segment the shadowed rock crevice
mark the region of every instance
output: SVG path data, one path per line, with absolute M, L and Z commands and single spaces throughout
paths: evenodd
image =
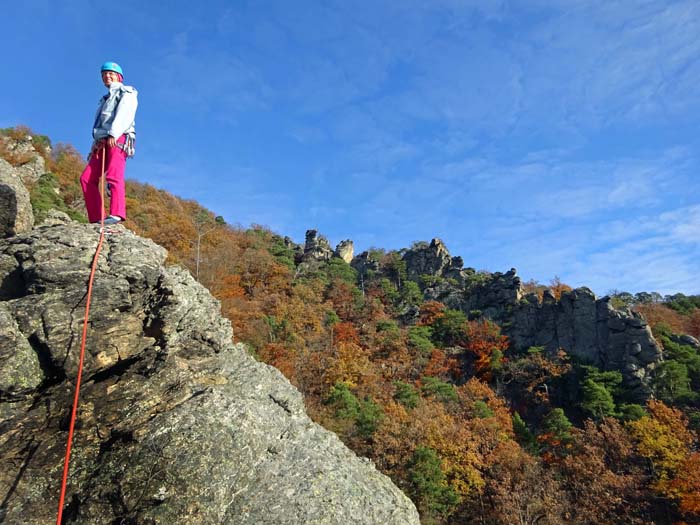
M 135 441 L 133 431 L 121 431 L 117 430 L 112 432 L 108 440 L 105 441 L 100 444 L 99 455 L 101 456 L 108 452 L 112 450 L 116 443 L 132 443 Z
M 20 267 L 15 267 L 10 271 L 3 275 L 0 281 L 0 300 L 9 300 L 19 298 L 25 295 L 26 286 L 21 269 Z
M 22 460 L 21 465 L 17 470 L 17 474 L 0 503 L 0 523 L 4 523 L 7 511 L 7 504 L 13 496 L 20 481 L 23 477 L 27 469 L 27 467 L 35 454 L 40 445 L 31 440 L 27 445 L 25 449 L 21 451 Z
M 95 373 L 89 377 L 89 382 L 98 383 L 115 377 L 119 377 L 127 373 L 134 364 L 140 362 L 142 358 L 139 354 L 120 361 L 104 370 Z
M 61 525 L 67 525 L 72 523 L 76 523 L 79 515 L 80 505 L 80 499 L 78 494 L 73 494 L 70 499 L 68 504 L 64 508 L 62 516 Z
M 66 380 L 66 375 L 64 369 L 56 365 L 52 358 L 49 346 L 39 340 L 37 334 L 32 334 L 27 340 L 36 354 L 40 366 L 43 373 L 43 380 L 37 388 L 39 392 L 44 391 Z
M 270 399 L 287 413 L 291 415 L 293 413 L 292 412 L 289 407 L 287 401 L 283 399 L 279 399 L 272 395 L 269 395 Z

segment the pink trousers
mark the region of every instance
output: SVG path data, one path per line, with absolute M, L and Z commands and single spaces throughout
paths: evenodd
M 99 187 L 102 167 L 102 156 L 105 151 L 105 180 L 111 194 L 110 203 L 110 214 L 126 220 L 125 180 L 124 177 L 127 154 L 120 148 L 106 146 L 104 150 L 100 148 L 94 152 L 80 178 L 89 222 L 99 222 L 101 218 L 101 199 Z M 127 136 L 123 135 L 116 141 L 121 145 L 125 142 Z

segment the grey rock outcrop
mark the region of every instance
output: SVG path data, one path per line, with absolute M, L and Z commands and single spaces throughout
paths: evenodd
M 453 261 L 445 245 L 440 239 L 434 238 L 429 245 L 415 247 L 409 250 L 404 254 L 403 259 L 406 264 L 407 277 L 412 280 L 419 281 L 421 275 L 428 275 L 443 276 L 446 270 L 451 269 Z
M 515 268 L 503 273 L 477 273 L 470 269 L 461 269 L 462 259 L 451 257 L 443 243 L 435 239 L 429 245 L 425 244 L 408 251 L 404 256 L 409 276 L 416 281 L 423 274 L 441 277 L 424 290 L 425 298 L 441 301 L 449 307 L 470 314 L 477 314 L 499 322 L 515 349 L 524 350 L 533 346 L 541 346 L 551 353 L 561 349 L 581 360 L 605 370 L 617 370 L 622 373 L 626 388 L 641 401 L 649 396 L 651 373 L 662 359 L 662 351 L 642 316 L 626 309 L 616 310 L 609 303 L 608 298 L 597 299 L 591 290 L 583 288 L 563 293 L 558 301 L 547 289 L 541 301 L 536 294 L 526 294 Z
M 28 135 L 19 140 L 4 136 L 0 136 L 0 139 L 15 157 L 24 157 L 27 159 L 15 168 L 17 174 L 25 184 L 32 184 L 38 181 L 41 176 L 46 173 L 46 168 L 44 159 L 37 151 L 33 143 L 32 136 Z M 47 145 L 45 153 L 49 154 L 51 150 Z
M 0 397 L 9 398 L 31 392 L 37 388 L 44 380 L 44 376 L 38 356 L 21 332 L 10 310 L 5 303 L 0 303 L 0 326 L 3 330 L 0 334 Z
M 66 523 L 98 525 L 120 523 L 145 524 L 419 524 L 414 505 L 368 461 L 359 459 L 333 435 L 307 419 L 301 396 L 278 371 L 251 358 L 241 345 L 233 345 L 230 323 L 220 316 L 217 302 L 187 272 L 176 267 L 164 267 L 165 250 L 117 226 L 118 234 L 107 237 L 100 259 L 94 287 L 81 394 L 64 518 Z M 0 523 L 29 525 L 51 523 L 55 516 L 74 380 L 77 368 L 87 278 L 97 239 L 96 227 L 56 221 L 0 242 L 0 459 Z
M 294 259 L 300 258 L 303 254 L 303 246 L 294 242 L 289 236 L 282 237 L 282 244 L 294 254 Z
M 619 370 L 623 375 L 626 388 L 630 390 L 641 400 L 649 396 L 650 374 L 662 359 L 662 351 L 642 316 L 626 309 L 618 310 L 611 306 L 607 297 L 599 299 L 588 288 L 579 288 L 569 292 L 564 292 L 558 302 L 551 294 L 545 294 L 541 304 L 529 297 L 513 306 L 512 322 L 506 331 L 516 347 L 524 349 L 533 346 L 542 346 L 550 352 L 563 348 L 571 355 L 605 370 Z
M 507 272 L 482 273 L 470 275 L 466 283 L 466 293 L 461 307 L 466 311 L 479 310 L 487 317 L 499 320 L 503 320 L 523 296 L 523 290 L 521 280 L 515 269 L 511 269 Z
M 336 247 L 334 252 L 334 256 L 338 257 L 344 260 L 348 265 L 352 261 L 354 253 L 354 246 L 353 241 L 348 239 L 340 242 Z
M 18 169 L 12 167 L 6 160 L 0 159 L 0 237 L 7 237 L 30 231 L 35 223 L 29 193 L 23 182 Z
M 332 257 L 334 252 L 327 239 L 323 236 L 318 234 L 317 230 L 307 230 L 305 237 L 304 254 L 303 252 L 302 261 L 306 262 L 313 261 L 327 261 Z

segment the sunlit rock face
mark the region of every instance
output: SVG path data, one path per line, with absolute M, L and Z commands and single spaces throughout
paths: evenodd
M 254 360 L 241 345 L 233 345 L 230 322 L 221 317 L 218 302 L 183 269 L 163 266 L 165 250 L 119 226 L 106 238 L 94 284 L 80 402 L 64 516 L 65 522 L 95 525 L 120 523 L 147 524 L 419 524 L 415 506 L 368 461 L 357 457 L 332 434 L 308 420 L 301 396 L 277 370 Z M 77 370 L 88 274 L 98 237 L 98 227 L 55 220 L 29 232 L 0 241 L 0 464 L 1 521 L 8 524 L 39 525 L 55 521 L 73 388 Z
M 353 241 L 349 240 L 343 240 L 337 245 L 333 255 L 342 259 L 347 263 L 349 263 L 352 261 L 354 252 L 354 245 Z

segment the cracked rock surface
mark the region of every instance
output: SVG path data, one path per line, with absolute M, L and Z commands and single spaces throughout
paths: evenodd
M 95 525 L 139 524 L 419 524 L 418 515 L 412 503 L 368 461 L 356 457 L 334 435 L 308 420 L 301 396 L 278 371 L 251 358 L 241 345 L 233 345 L 230 323 L 220 316 L 218 302 L 185 271 L 176 267 L 164 267 L 165 250 L 119 226 L 105 241 L 94 285 L 82 387 L 63 522 Z M 70 410 L 77 369 L 89 271 L 98 238 L 96 226 L 57 222 L 0 242 L 0 465 L 0 523 L 29 525 L 55 522 Z

